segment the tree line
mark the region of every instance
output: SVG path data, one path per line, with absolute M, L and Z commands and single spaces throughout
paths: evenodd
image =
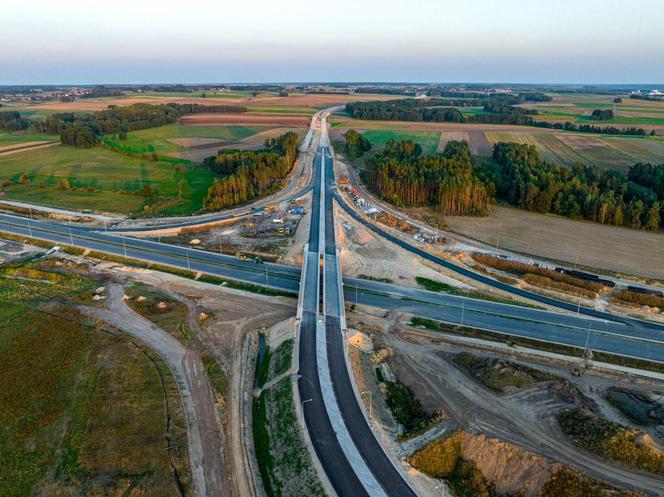
M 234 113 L 247 111 L 245 107 L 226 105 L 218 105 L 182 104 L 170 103 L 157 105 L 145 104 L 136 104 L 129 106 L 109 106 L 108 109 L 89 113 L 76 113 L 72 112 L 52 114 L 42 121 L 35 122 L 33 126 L 36 132 L 60 135 L 60 140 L 64 144 L 80 147 L 92 147 L 98 142 L 101 135 L 114 134 L 126 135 L 127 132 L 150 128 L 158 127 L 174 123 L 181 117 L 188 114 L 203 113 Z
M 278 137 L 266 140 L 263 149 L 258 151 L 243 151 L 233 150 L 221 151 L 216 155 L 205 160 L 204 165 L 208 167 L 215 173 L 223 177 L 216 179 L 210 187 L 204 202 L 204 208 L 208 210 L 218 210 L 242 204 L 256 198 L 270 194 L 278 188 L 292 168 L 297 157 L 299 138 L 298 134 L 294 132 L 288 132 Z
M 471 159 L 470 151 L 466 142 L 449 142 L 443 153 L 423 156 L 421 147 L 411 140 L 397 141 L 393 139 L 388 141 L 383 152 L 369 159 L 364 174 L 364 178 L 369 187 L 383 199 L 396 205 L 406 207 L 433 206 L 446 215 L 483 215 L 487 213 L 492 202 L 493 193 L 475 173 Z
M 369 187 L 381 198 L 398 206 L 408 207 L 431 206 L 448 215 L 485 215 L 497 198 L 522 209 L 543 213 L 551 213 L 575 219 L 581 219 L 604 224 L 656 231 L 664 229 L 664 164 L 655 165 L 639 163 L 632 166 L 626 176 L 617 171 L 604 171 L 594 166 L 574 165 L 570 167 L 553 164 L 543 161 L 534 145 L 499 142 L 494 147 L 493 160 L 473 162 L 467 142 L 449 141 L 442 154 L 422 155 L 422 147 L 410 140 L 390 140 L 386 145 L 384 151 L 366 160 L 363 178 Z
M 344 149 L 345 154 L 350 158 L 356 158 L 371 150 L 371 143 L 363 135 L 352 129 L 349 129 L 344 135 L 345 140 Z
M 29 123 L 26 119 L 22 118 L 18 111 L 0 111 L 0 131 L 9 131 L 9 132 L 22 130 L 27 128 Z
M 537 110 L 517 107 L 518 104 L 540 98 L 540 94 L 533 93 L 519 94 L 494 94 L 484 98 L 477 98 L 477 94 L 473 92 L 474 98 L 458 98 L 402 99 L 383 101 L 357 102 L 348 103 L 344 109 L 350 116 L 357 119 L 374 120 L 426 122 L 440 122 L 513 125 L 532 126 L 581 132 L 616 135 L 645 135 L 646 131 L 641 128 L 631 127 L 623 128 L 596 126 L 587 124 L 577 125 L 571 122 L 559 123 L 537 120 L 532 117 L 539 114 Z M 484 114 L 464 115 L 458 108 L 483 106 Z
M 664 165 L 657 166 L 638 164 L 632 167 L 627 177 L 616 171 L 604 171 L 594 166 L 575 165 L 570 167 L 556 165 L 541 160 L 537 149 L 531 145 L 499 142 L 494 147 L 493 162 L 485 162 L 479 169 L 479 174 L 486 182 L 494 185 L 497 197 L 523 209 L 543 213 L 549 213 L 606 224 L 656 231 L 662 229 L 662 208 L 664 197 L 662 190 L 662 179 L 664 175 Z

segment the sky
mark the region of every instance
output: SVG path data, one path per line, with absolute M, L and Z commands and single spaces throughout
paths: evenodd
M 342 0 L 326 1 L 204 0 L 192 1 L 114 0 L 110 2 L 34 0 L 3 3 L 0 13 L 0 84 L 38 84 L 272 82 L 326 81 L 572 83 L 664 84 L 664 15 L 660 0 L 427 0 Z

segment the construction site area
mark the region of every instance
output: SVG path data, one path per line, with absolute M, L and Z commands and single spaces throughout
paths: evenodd
M 469 496 L 496 495 L 552 496 L 585 495 L 612 496 L 660 495 L 664 484 L 664 375 L 655 372 L 636 375 L 628 368 L 609 368 L 587 359 L 474 338 L 444 327 L 438 329 L 409 315 L 350 304 L 348 313 L 350 356 L 359 391 L 380 441 L 401 465 L 415 489 L 423 495 L 434 495 L 443 478 L 451 494 Z

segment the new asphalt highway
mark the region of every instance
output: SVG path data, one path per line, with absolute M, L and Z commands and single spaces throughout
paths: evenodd
M 596 350 L 664 362 L 664 327 L 602 313 L 600 318 L 585 318 L 583 306 L 578 316 L 575 311 L 564 314 L 444 294 L 361 279 L 343 278 L 345 299 L 353 303 L 371 305 L 381 308 L 409 312 L 419 316 L 531 338 L 582 347 L 587 343 Z M 130 258 L 154 264 L 161 264 L 296 293 L 300 283 L 300 268 L 269 263 L 259 264 L 232 256 L 101 232 L 89 231 L 75 225 L 65 225 L 33 220 L 11 215 L 0 214 L 0 231 L 22 236 L 38 238 L 62 246 L 72 246 Z

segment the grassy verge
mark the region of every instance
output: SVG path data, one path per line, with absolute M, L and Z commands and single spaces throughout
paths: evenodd
M 511 299 L 498 297 L 472 290 L 466 291 L 445 283 L 440 282 L 423 277 L 416 277 L 416 282 L 422 287 L 429 291 L 436 292 L 442 292 L 458 296 L 463 296 L 474 299 L 490 301 L 500 303 L 525 307 L 541 309 L 542 307 L 532 304 L 525 303 Z
M 157 356 L 143 346 L 109 330 L 104 330 L 78 312 L 74 305 L 81 301 L 89 302 L 91 290 L 100 284 L 77 274 L 74 267 L 58 267 L 50 261 L 36 261 L 0 269 L 0 353 L 4 357 L 0 367 L 0 495 L 11 497 L 30 495 L 123 495 L 128 492 L 156 495 L 192 496 L 187 450 L 185 422 L 176 387 L 167 367 Z
M 269 296 L 276 296 L 297 298 L 297 294 L 285 291 L 210 275 L 166 265 L 151 263 L 96 251 L 91 251 L 69 246 L 60 246 L 63 251 L 70 254 L 80 256 L 102 261 L 116 262 L 133 267 L 150 269 L 167 273 L 212 284 L 225 286 L 231 288 Z M 55 244 L 47 241 L 0 231 L 0 237 L 7 239 L 48 249 L 52 248 Z
M 584 352 L 581 348 L 548 342 L 501 333 L 467 327 L 459 327 L 433 320 L 414 316 L 411 320 L 410 324 L 415 327 L 421 327 L 433 331 L 437 331 L 465 337 L 474 338 L 503 343 L 512 346 L 519 346 L 574 357 L 582 357 Z M 622 356 L 593 350 L 593 357 L 595 361 L 649 371 L 660 373 L 664 373 L 664 364 L 657 363 L 643 359 Z
M 393 280 L 389 278 L 381 278 L 363 274 L 359 274 L 358 277 L 360 279 L 385 283 L 393 283 Z
M 153 288 L 146 285 L 136 284 L 126 290 L 126 294 L 129 298 L 126 303 L 136 312 L 152 322 L 172 335 L 184 344 L 191 342 L 192 338 L 192 334 L 186 322 L 186 306 L 182 303 Z
M 263 485 L 268 497 L 287 497 L 297 495 L 318 496 L 323 497 L 325 494 L 309 456 L 295 411 L 291 377 L 286 377 L 262 392 L 260 397 L 253 402 L 253 429 L 255 450 Z M 257 365 L 256 373 L 263 385 L 290 368 L 292 355 L 293 340 L 289 340 L 270 353 L 266 353 Z

